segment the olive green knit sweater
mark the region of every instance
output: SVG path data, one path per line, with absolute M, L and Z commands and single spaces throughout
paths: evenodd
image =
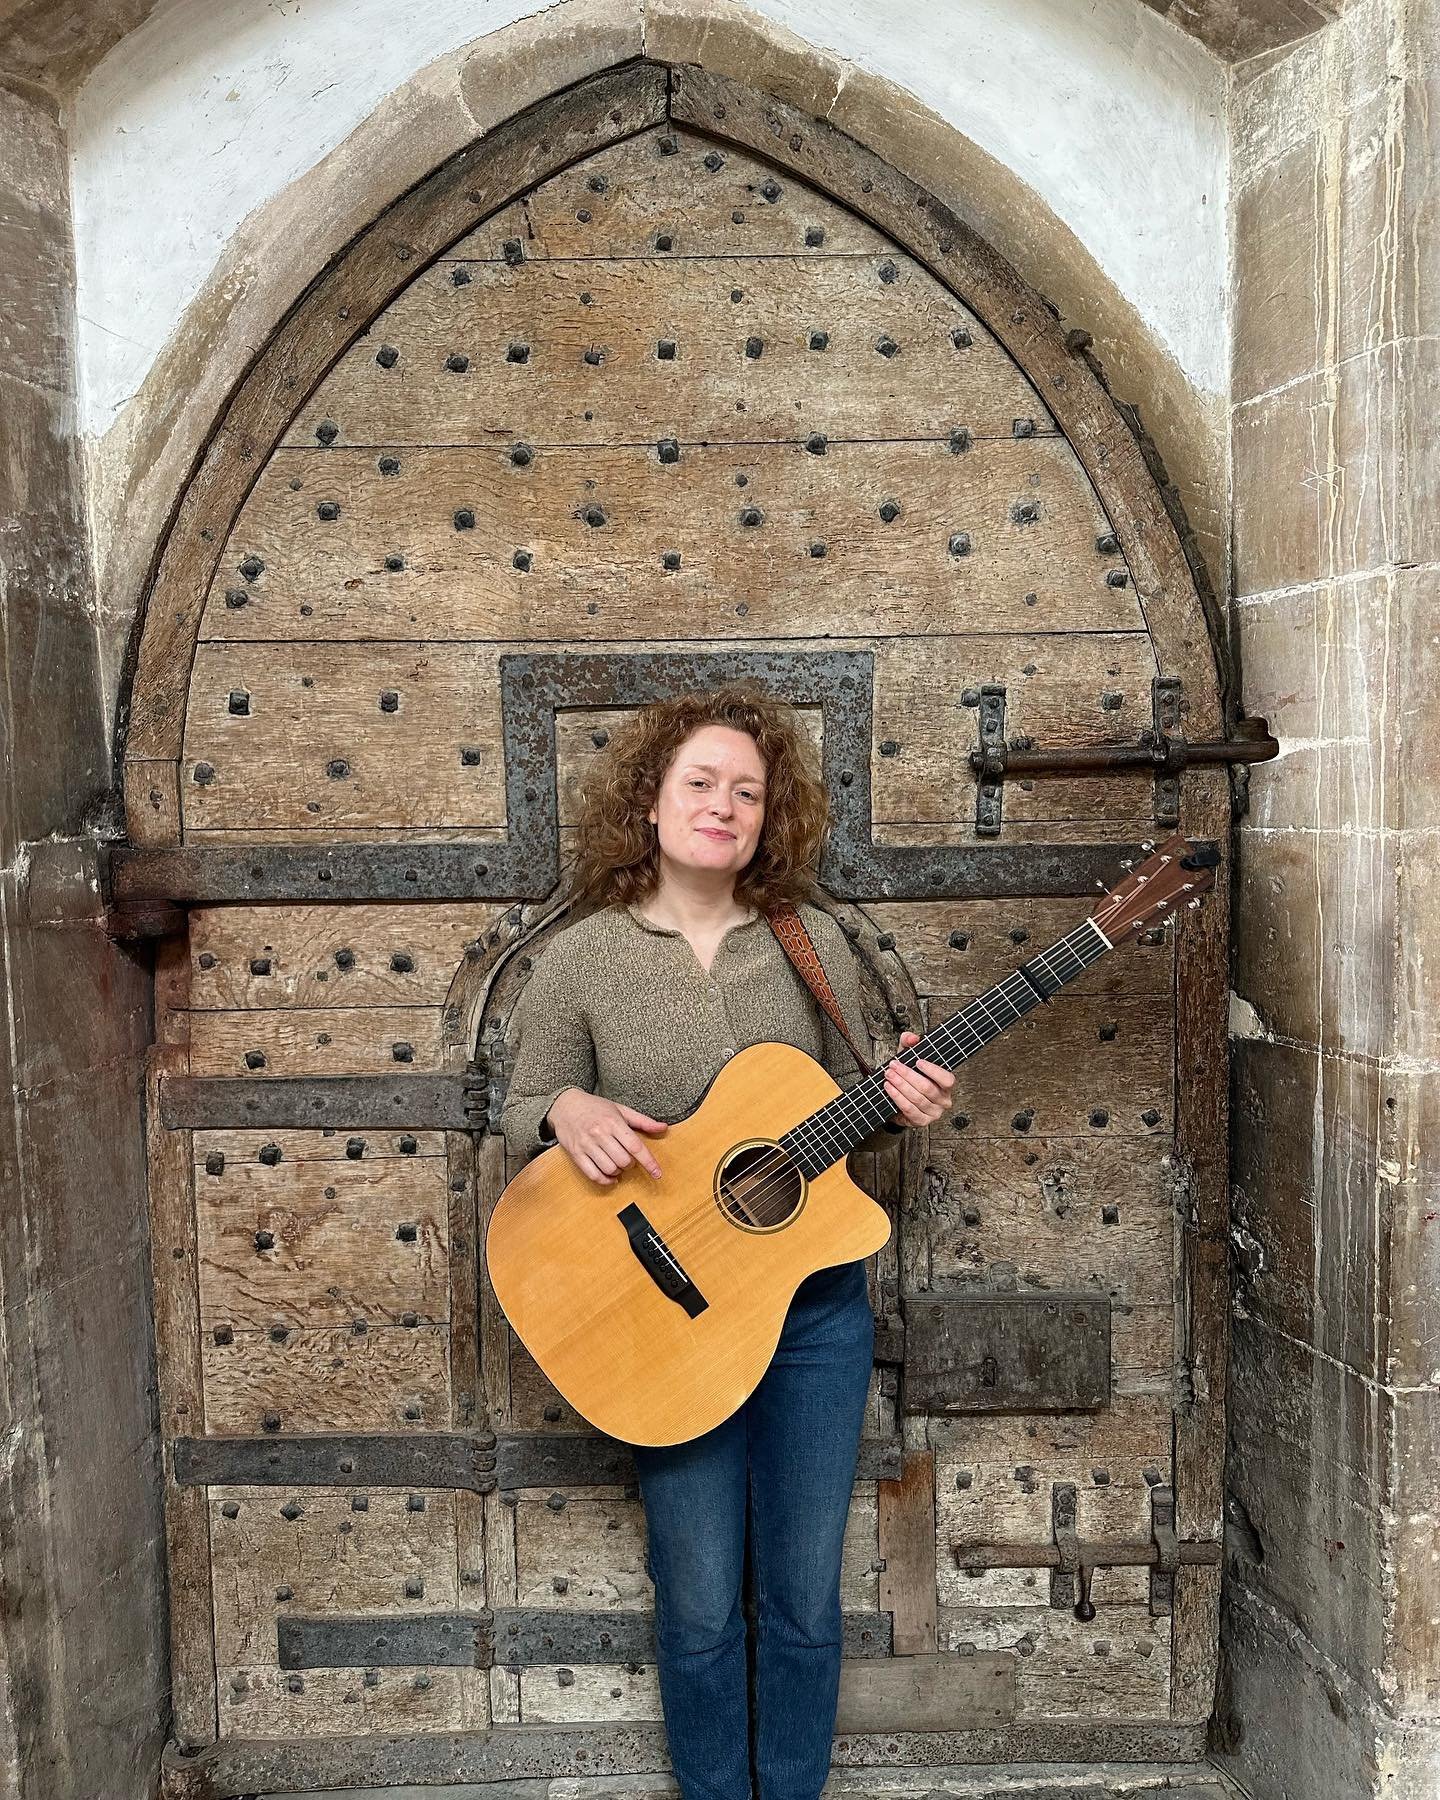
M 690 1113 L 727 1058 L 757 1042 L 782 1042 L 798 1047 L 819 1061 L 843 1090 L 861 1077 L 854 1056 L 788 959 L 768 922 L 755 910 L 723 935 L 707 973 L 684 933 L 654 923 L 629 904 L 611 904 L 561 929 L 541 950 L 514 1011 L 510 1031 L 513 1068 L 499 1123 L 511 1153 L 524 1158 L 556 1140 L 539 1129 L 556 1094 L 573 1085 L 673 1123 Z M 803 900 L 798 906 L 852 1035 L 864 1051 L 871 1042 L 862 1007 L 858 964 L 840 927 L 825 910 Z M 862 1153 L 895 1142 L 895 1134 L 880 1126 L 857 1147 Z

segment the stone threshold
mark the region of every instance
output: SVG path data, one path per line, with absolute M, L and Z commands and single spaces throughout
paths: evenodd
M 1145 1800 L 1149 1796 L 1164 1796 L 1166 1800 L 1244 1800 L 1244 1791 L 1212 1765 L 1093 1764 L 1071 1765 L 1030 1763 L 988 1767 L 958 1766 L 846 1768 L 833 1771 L 822 1800 Z M 668 1774 L 538 1778 L 492 1783 L 397 1788 L 332 1790 L 258 1795 L 254 1800 L 679 1800 L 679 1789 Z

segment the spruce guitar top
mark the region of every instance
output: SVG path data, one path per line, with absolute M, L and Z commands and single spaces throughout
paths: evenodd
M 880 1069 L 844 1092 L 816 1060 L 790 1045 L 760 1042 L 726 1061 L 693 1111 L 652 1144 L 662 1179 L 632 1163 L 607 1188 L 583 1176 L 560 1146 L 539 1153 L 506 1184 L 490 1217 L 484 1252 L 493 1289 L 512 1328 L 556 1389 L 596 1428 L 626 1442 L 651 1445 L 685 1442 L 718 1424 L 746 1400 L 770 1363 L 791 1297 L 802 1279 L 817 1269 L 866 1257 L 888 1242 L 890 1218 L 846 1173 L 845 1156 L 895 1112 Z M 1121 880 L 1086 921 L 898 1053 L 912 1068 L 920 1057 L 953 1069 L 1126 940 L 1213 887 L 1218 851 L 1175 834 Z

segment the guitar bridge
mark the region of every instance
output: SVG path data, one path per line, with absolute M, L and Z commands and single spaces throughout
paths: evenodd
M 637 1259 L 663 1294 L 679 1303 L 691 1318 L 708 1308 L 708 1303 L 665 1242 L 637 1205 L 631 1203 L 617 1215 L 625 1229 L 631 1248 Z

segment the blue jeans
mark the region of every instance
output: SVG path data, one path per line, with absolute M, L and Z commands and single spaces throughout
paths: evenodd
M 745 1624 L 742 1587 L 748 1501 L 755 1607 L 754 1764 L 759 1800 L 818 1800 L 830 1765 L 841 1661 L 840 1562 L 873 1354 L 874 1325 L 862 1260 L 818 1270 L 802 1282 L 792 1299 L 771 1364 L 747 1401 L 719 1425 L 685 1444 L 633 1447 L 647 1527 L 646 1567 L 654 1583 L 658 1677 L 669 1752 L 683 1800 L 752 1800 Z

